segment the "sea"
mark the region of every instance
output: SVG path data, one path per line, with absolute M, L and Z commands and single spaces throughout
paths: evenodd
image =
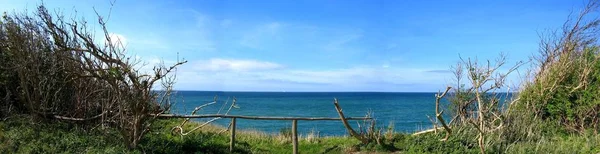
M 376 121 L 376 127 L 386 129 L 393 124 L 394 131 L 409 133 L 431 128 L 432 124 L 428 117 L 434 118 L 435 112 L 435 93 L 407 92 L 233 92 L 211 91 L 176 91 L 176 103 L 172 106 L 171 113 L 178 114 L 190 114 L 197 107 L 214 101 L 216 96 L 216 103 L 202 108 L 195 114 L 224 114 L 229 108 L 235 97 L 237 105 L 227 114 L 232 115 L 257 116 L 296 117 L 325 117 L 340 118 L 332 102 L 336 97 L 346 117 L 365 117 L 369 112 Z M 342 136 L 348 134 L 341 121 L 302 121 L 298 122 L 298 133 L 303 134 L 311 133 L 323 136 Z M 236 129 L 259 131 L 271 134 L 280 133 L 291 128 L 292 122 L 288 120 L 260 120 L 238 119 Z M 225 118 L 214 121 L 213 124 L 227 126 L 231 120 Z M 357 130 L 359 125 L 364 126 L 364 121 L 348 121 Z M 211 120 L 211 117 L 206 119 L 194 119 L 200 122 Z M 448 103 L 444 98 L 442 104 Z

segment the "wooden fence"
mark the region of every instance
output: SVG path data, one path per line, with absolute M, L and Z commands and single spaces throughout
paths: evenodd
M 357 133 L 351 127 L 347 121 L 350 120 L 373 120 L 369 117 L 345 117 L 339 104 L 337 99 L 335 97 L 333 104 L 337 112 L 338 112 L 339 118 L 321 117 L 273 117 L 251 116 L 232 115 L 222 114 L 217 114 L 195 115 L 193 113 L 190 115 L 161 114 L 157 117 L 164 118 L 231 118 L 230 143 L 229 151 L 233 153 L 235 141 L 236 125 L 236 119 L 265 120 L 292 120 L 292 136 L 293 150 L 293 154 L 298 154 L 298 141 L 297 124 L 299 120 L 312 121 L 325 121 L 323 120 L 335 121 L 340 120 L 351 136 L 355 137 L 363 143 L 368 143 L 367 139 L 363 136 Z
M 299 120 L 310 121 L 342 121 L 343 123 L 347 123 L 346 120 L 370 120 L 373 118 L 367 117 L 343 117 L 339 118 L 323 117 L 274 117 L 252 116 L 230 115 L 215 114 L 203 115 L 182 115 L 166 114 L 162 114 L 158 117 L 165 118 L 227 118 L 231 119 L 230 140 L 230 144 L 229 149 L 232 153 L 234 149 L 236 130 L 236 119 L 262 120 L 292 120 L 292 133 L 293 153 L 296 154 L 298 153 L 298 139 L 297 124 Z

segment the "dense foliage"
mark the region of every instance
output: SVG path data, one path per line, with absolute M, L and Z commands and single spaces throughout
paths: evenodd
M 541 118 L 549 120 L 558 121 L 565 126 L 567 130 L 583 132 L 587 129 L 598 131 L 598 125 L 600 114 L 600 77 L 600 55 L 597 47 L 586 48 L 579 56 L 568 57 L 562 58 L 548 70 L 547 74 L 538 78 L 537 82 L 533 83 L 522 92 L 522 99 L 528 103 L 532 103 L 531 108 L 535 109 Z M 544 94 L 540 92 L 540 89 L 544 90 Z M 547 88 L 552 86 L 552 90 Z

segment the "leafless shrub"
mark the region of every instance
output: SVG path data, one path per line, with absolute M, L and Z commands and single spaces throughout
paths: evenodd
M 66 19 L 59 14 L 53 16 L 43 5 L 38 7 L 36 15 L 32 16 L 26 14 L 9 16 L 4 14 L 0 29 L 0 52 L 7 61 L 0 66 L 2 73 L 14 78 L 15 83 L 1 85 L 6 89 L 6 100 L 10 100 L 10 107 L 14 106 L 23 112 L 32 114 L 43 119 L 56 119 L 93 125 L 107 126 L 116 128 L 120 131 L 126 145 L 131 149 L 136 148 L 140 140 L 148 130 L 151 122 L 159 114 L 168 110 L 172 103 L 173 85 L 176 78 L 172 73 L 176 68 L 187 61 L 180 61 L 170 66 L 162 64 L 154 67 L 152 74 L 145 74 L 134 67 L 140 63 L 125 55 L 126 51 L 122 43 L 118 40 L 111 40 L 110 34 L 107 29 L 105 20 L 98 14 L 98 23 L 103 31 L 104 40 L 95 40 L 86 20 Z M 152 88 L 159 83 L 163 87 L 159 92 Z
M 453 96 L 450 100 L 452 109 L 454 109 L 454 116 L 458 122 L 454 125 L 469 124 L 475 127 L 478 133 L 478 142 L 481 153 L 485 153 L 485 135 L 500 129 L 503 127 L 504 123 L 503 115 L 500 109 L 500 104 L 501 98 L 497 92 L 505 87 L 506 78 L 510 73 L 514 71 L 524 63 L 520 62 L 509 68 L 506 72 L 499 73 L 500 69 L 506 64 L 506 57 L 501 54 L 499 58 L 493 63 L 487 60 L 483 65 L 476 60 L 461 58 L 461 62 L 456 65 L 454 72 L 458 88 L 455 88 Z M 466 84 L 460 83 L 465 75 L 469 82 Z

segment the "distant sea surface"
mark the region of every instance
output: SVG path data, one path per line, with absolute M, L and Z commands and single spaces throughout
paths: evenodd
M 434 117 L 435 108 L 435 93 L 356 92 L 227 92 L 205 91 L 177 91 L 178 103 L 174 105 L 171 112 L 178 114 L 189 114 L 196 107 L 213 101 L 214 97 L 218 96 L 218 102 L 202 109 L 195 114 L 216 114 L 227 101 L 228 105 L 220 112 L 224 114 L 235 96 L 237 100 L 236 104 L 239 108 L 233 108 L 229 115 L 262 116 L 295 117 L 328 117 L 339 118 L 332 101 L 336 97 L 346 117 L 363 117 L 369 112 L 373 113 L 372 117 L 376 119 L 378 127 L 386 127 L 393 122 L 396 132 L 413 132 L 432 127 L 431 123 L 426 115 Z M 321 136 L 346 135 L 347 133 L 341 121 L 298 121 L 298 131 L 303 134 L 313 131 L 318 132 Z M 277 121 L 257 120 L 237 119 L 237 129 L 256 130 L 274 134 L 279 133 L 282 129 L 291 128 L 291 121 Z M 226 127 L 231 119 L 221 119 L 213 123 Z M 350 121 L 353 127 L 357 130 L 357 121 Z M 200 119 L 199 121 L 205 121 L 210 119 Z

